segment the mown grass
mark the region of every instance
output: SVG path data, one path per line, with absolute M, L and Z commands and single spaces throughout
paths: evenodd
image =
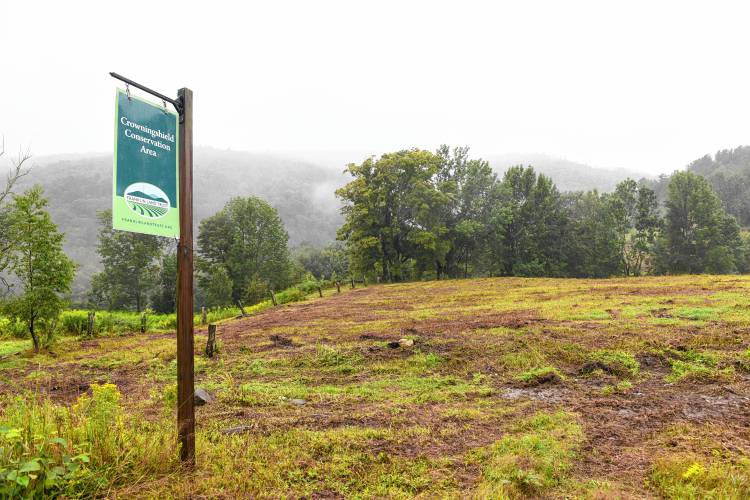
M 203 355 L 204 333 L 196 335 L 196 383 L 217 398 L 197 411 L 198 466 L 193 472 L 179 469 L 175 441 L 176 376 L 175 345 L 169 316 L 148 315 L 147 335 L 140 335 L 140 315 L 96 313 L 102 330 L 90 339 L 77 327 L 88 311 L 69 312 L 54 348 L 33 356 L 29 341 L 7 335 L 0 343 L 0 434 L 14 441 L 12 453 L 0 442 L 0 470 L 20 469 L 31 459 L 52 465 L 28 484 L 47 495 L 140 497 L 393 498 L 617 498 L 622 497 L 747 498 L 748 421 L 742 406 L 750 391 L 750 278 L 731 276 L 680 276 L 664 278 L 581 280 L 500 278 L 374 286 L 338 294 L 328 288 L 322 301 L 314 289 L 304 307 L 259 305 L 255 316 L 235 322 L 236 310 L 217 311 L 208 321 L 219 322 L 220 351 L 212 360 Z M 48 471 L 64 466 L 49 488 L 38 489 Z
M 540 496 L 554 489 L 564 489 L 571 478 L 570 473 L 579 448 L 584 436 L 581 428 L 574 416 L 563 412 L 551 413 L 541 412 L 516 424 L 508 435 L 493 445 L 475 452 L 472 458 L 482 468 L 481 478 L 476 493 L 478 498 L 524 498 Z

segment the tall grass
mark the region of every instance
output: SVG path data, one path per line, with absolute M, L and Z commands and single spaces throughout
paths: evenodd
M 43 498 L 55 496 L 76 497 L 99 496 L 113 487 L 137 480 L 145 475 L 162 473 L 176 463 L 177 453 L 171 422 L 150 423 L 134 414 L 125 414 L 120 401 L 120 393 L 113 384 L 98 385 L 93 384 L 91 395 L 81 395 L 76 404 L 69 407 L 56 405 L 31 393 L 3 401 L 0 417 L 0 498 Z
M 93 335 L 114 335 L 141 331 L 141 313 L 129 311 L 111 311 L 76 309 L 63 311 L 58 321 L 56 334 L 80 336 L 87 335 L 88 317 L 89 312 L 96 312 Z M 308 280 L 274 294 L 278 303 L 282 304 L 306 300 L 307 298 L 316 296 L 318 288 L 326 289 L 334 287 L 336 283 L 326 280 L 318 281 Z M 160 314 L 146 311 L 146 331 L 171 331 L 176 329 L 176 314 Z M 25 338 L 28 332 L 25 325 L 20 322 L 13 322 L 6 318 L 0 316 L 0 338 Z M 238 316 L 242 313 L 238 307 L 228 306 L 207 309 L 207 323 L 215 323 Z M 270 298 L 257 304 L 244 308 L 247 314 L 256 313 L 273 306 Z M 194 315 L 194 325 L 200 325 L 202 320 L 200 312 Z

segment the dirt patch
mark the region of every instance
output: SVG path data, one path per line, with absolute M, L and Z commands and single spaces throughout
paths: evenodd
M 673 317 L 668 308 L 661 308 L 657 309 L 652 309 L 650 312 L 653 317 L 660 318 L 671 318 Z
M 295 343 L 290 339 L 286 337 L 279 335 L 276 334 L 269 336 L 269 340 L 276 346 L 281 347 L 294 347 Z

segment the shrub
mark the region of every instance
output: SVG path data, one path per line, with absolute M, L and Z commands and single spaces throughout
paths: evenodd
M 127 419 L 120 403 L 120 393 L 113 384 L 98 385 L 93 384 L 91 395 L 82 395 L 71 408 L 55 405 L 34 395 L 19 396 L 9 401 L 0 417 L 0 497 L 42 497 L 62 495 L 68 497 L 89 497 L 101 495 L 113 486 L 134 481 L 146 474 L 157 472 L 176 462 L 176 457 L 172 427 L 169 423 L 150 424 L 136 415 Z

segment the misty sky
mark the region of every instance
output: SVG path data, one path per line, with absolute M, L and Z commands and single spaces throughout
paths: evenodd
M 0 0 L 0 130 L 10 148 L 29 145 L 35 154 L 112 151 L 116 81 L 107 76 L 113 70 L 171 95 L 184 85 L 195 91 L 195 142 L 200 145 L 246 150 L 356 150 L 375 154 L 411 146 L 435 149 L 439 144 L 470 145 L 475 155 L 516 152 L 545 153 L 602 167 L 623 167 L 652 173 L 669 172 L 706 153 L 750 143 L 750 68 L 748 61 L 750 4 L 746 2 L 634 1 L 469 2 L 395 1 L 140 2 Z

